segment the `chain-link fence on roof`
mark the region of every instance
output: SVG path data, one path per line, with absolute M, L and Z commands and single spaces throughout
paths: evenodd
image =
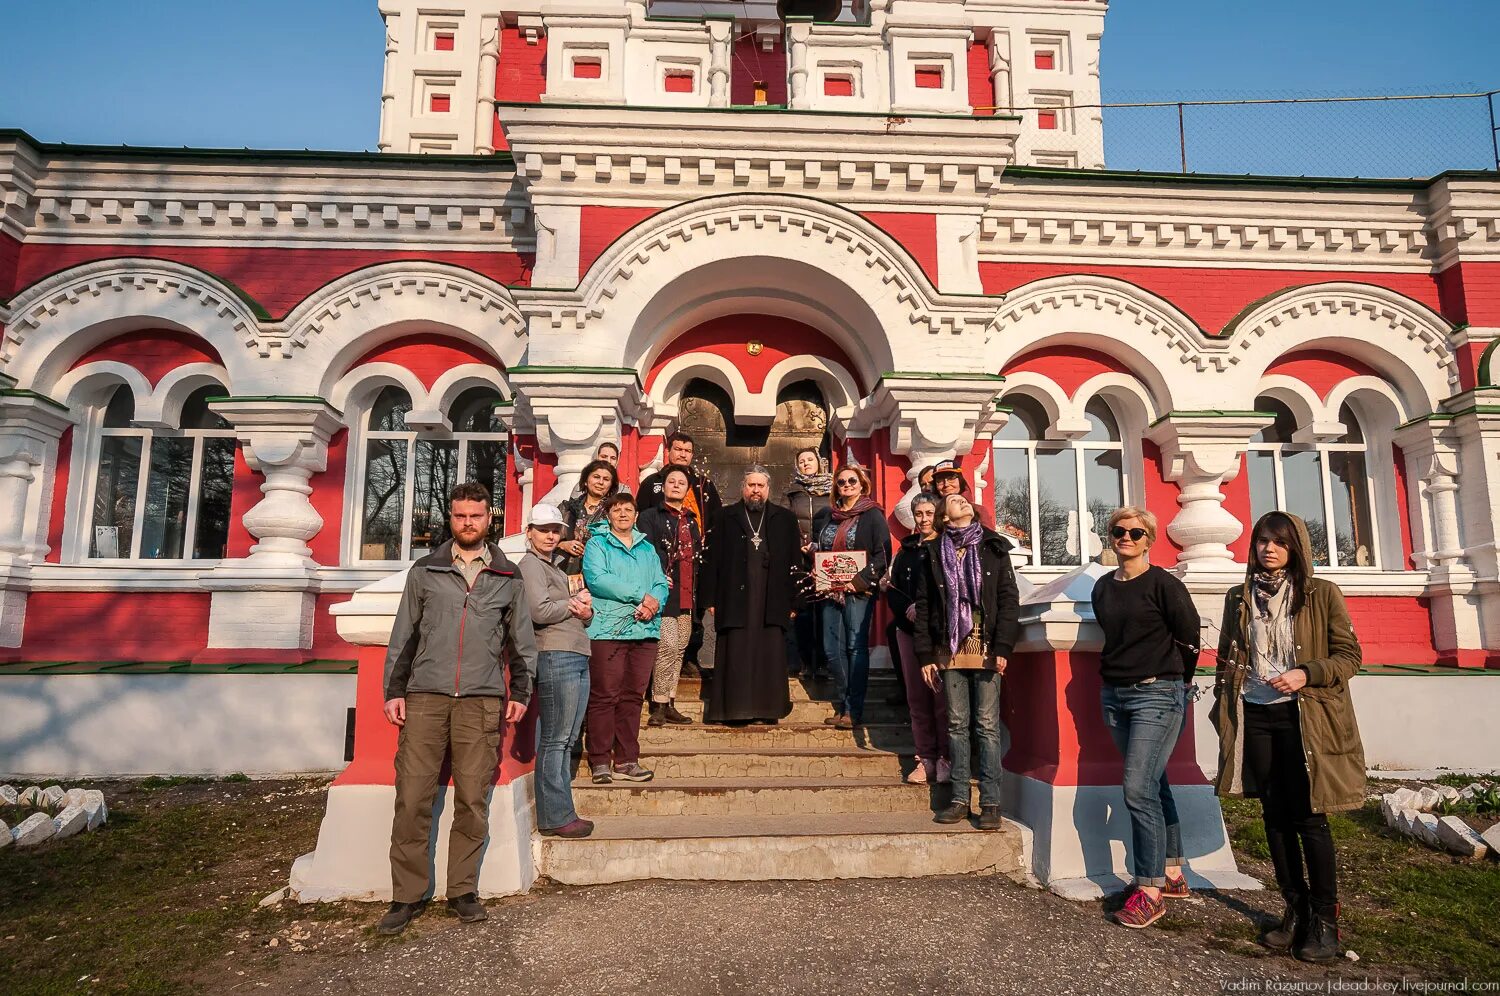
M 1449 170 L 1500 170 L 1500 142 L 1495 131 L 1500 114 L 1500 89 L 1466 92 L 1340 97 L 1275 97 L 1263 99 L 1139 101 L 1076 106 L 1072 119 L 1082 125 L 1098 114 L 1103 118 L 1103 162 L 1108 169 L 1200 173 L 1389 178 L 1428 177 Z M 1043 114 L 1049 126 L 1057 120 L 1055 106 L 1016 109 L 1033 128 Z M 1098 150 L 1082 148 L 1079 163 L 1099 162 Z

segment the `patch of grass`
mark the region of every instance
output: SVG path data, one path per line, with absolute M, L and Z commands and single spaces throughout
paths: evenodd
M 1434 851 L 1385 827 L 1377 804 L 1371 803 L 1362 809 L 1329 816 L 1338 855 L 1342 927 L 1347 945 L 1371 963 L 1415 967 L 1436 977 L 1500 978 L 1500 866 L 1492 861 L 1466 861 Z M 1263 861 L 1268 858 L 1258 802 L 1251 800 L 1223 800 L 1225 818 L 1233 846 L 1242 856 Z
M 1500 776 L 1492 774 L 1482 776 L 1454 773 L 1448 773 L 1431 780 L 1433 784 L 1440 784 L 1462 789 L 1469 785 L 1477 782 L 1481 783 L 1488 782 L 1493 785 L 1500 780 Z

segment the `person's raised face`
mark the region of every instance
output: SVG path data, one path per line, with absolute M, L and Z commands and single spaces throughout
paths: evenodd
M 749 474 L 743 479 L 741 496 L 745 503 L 753 507 L 759 507 L 765 503 L 769 495 L 769 481 L 763 474 Z
M 1254 545 L 1256 559 L 1263 570 L 1276 571 L 1286 568 L 1290 559 L 1290 552 L 1286 544 L 1280 539 L 1262 531 L 1256 535 Z
M 918 534 L 925 537 L 933 536 L 936 514 L 936 509 L 932 504 L 924 502 L 915 506 L 913 513 L 915 528 Z
M 1151 542 L 1149 534 L 1143 522 L 1133 516 L 1119 519 L 1110 530 L 1111 547 L 1120 559 L 1128 559 L 1140 556 L 1149 549 Z
M 611 474 L 601 468 L 593 471 L 589 476 L 585 484 L 588 493 L 594 498 L 602 498 L 608 494 L 613 479 Z
M 679 503 L 684 500 L 689 488 L 688 476 L 680 472 L 669 472 L 663 483 L 663 494 L 667 501 L 674 503 Z
M 634 527 L 637 517 L 637 509 L 631 502 L 623 502 L 612 507 L 607 514 L 611 526 L 615 531 L 623 534 L 628 532 Z
M 668 452 L 668 465 L 687 467 L 691 465 L 694 452 L 694 443 L 679 439 L 671 442 Z
M 549 555 L 555 550 L 561 540 L 563 533 L 563 527 L 560 523 L 528 527 L 527 534 L 528 541 L 536 552 L 544 556 Z
M 819 460 L 816 454 L 810 451 L 804 451 L 796 457 L 796 467 L 799 473 L 810 476 L 818 473 L 820 467 Z
M 862 483 L 857 474 L 849 470 L 842 470 L 834 477 L 835 491 L 836 495 L 842 500 L 849 503 L 858 498 L 862 492 Z
M 936 493 L 941 496 L 961 494 L 960 478 L 950 474 L 935 479 Z
M 596 458 L 607 462 L 613 466 L 617 466 L 619 454 L 617 448 L 612 444 L 606 443 L 599 446 L 596 454 Z
M 975 512 L 970 502 L 961 494 L 954 493 L 946 496 L 944 508 L 946 520 L 951 525 L 962 527 L 969 525 L 973 520 Z
M 490 518 L 490 509 L 486 502 L 474 500 L 458 500 L 450 503 L 449 524 L 450 531 L 456 543 L 462 548 L 473 549 L 481 543 L 486 533 Z

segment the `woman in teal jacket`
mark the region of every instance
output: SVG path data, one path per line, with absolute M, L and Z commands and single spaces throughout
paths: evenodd
M 584 582 L 593 599 L 594 616 L 587 629 L 591 642 L 589 702 L 586 711 L 587 748 L 593 782 L 602 784 L 617 780 L 648 782 L 654 774 L 640 766 L 638 734 L 642 707 L 657 653 L 661 605 L 668 599 L 668 583 L 657 551 L 635 525 L 638 511 L 631 495 L 620 493 L 608 499 L 605 519 L 591 526 L 591 540 L 586 544 L 582 567 Z

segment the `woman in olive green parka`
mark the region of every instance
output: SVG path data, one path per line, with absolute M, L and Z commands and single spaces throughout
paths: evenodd
M 1303 960 L 1325 962 L 1338 958 L 1336 865 L 1327 813 L 1362 807 L 1365 793 L 1365 760 L 1348 683 L 1361 666 L 1361 650 L 1339 587 L 1315 576 L 1307 525 L 1295 515 L 1277 511 L 1262 516 L 1253 529 L 1246 581 L 1226 593 L 1211 720 L 1221 739 L 1216 789 L 1220 795 L 1259 797 L 1276 877 L 1288 907 L 1280 925 L 1263 933 L 1260 942 L 1276 950 L 1290 950 Z

